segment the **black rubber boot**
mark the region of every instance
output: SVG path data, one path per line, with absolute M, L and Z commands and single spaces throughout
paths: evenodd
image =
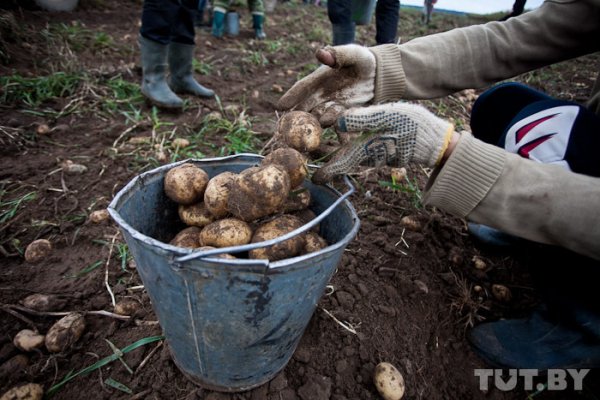
M 193 57 L 194 45 L 190 45 L 177 43 L 170 43 L 168 47 L 168 58 L 170 70 L 169 87 L 176 93 L 187 93 L 202 97 L 214 97 L 214 91 L 203 86 L 196 81 L 193 76 L 193 67 L 192 63 Z
M 332 24 L 333 44 L 334 46 L 341 45 L 350 44 L 354 43 L 355 35 L 355 23 L 353 22 L 348 24 Z
M 167 83 L 167 60 L 168 46 L 152 41 L 140 36 L 139 41 L 141 52 L 141 58 L 143 75 L 141 91 L 145 97 L 149 99 L 152 103 L 162 108 L 175 109 L 181 109 L 183 106 L 183 102 L 169 87 Z

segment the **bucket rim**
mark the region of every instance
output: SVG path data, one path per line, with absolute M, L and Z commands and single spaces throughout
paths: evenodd
M 110 215 L 117 224 L 135 239 L 171 253 L 176 257 L 183 258 L 199 251 L 195 249 L 185 248 L 172 245 L 158 240 L 140 232 L 123 219 L 116 208 L 128 192 L 132 193 L 133 187 L 152 176 L 156 175 L 180 165 L 189 162 L 202 164 L 212 162 L 230 161 L 238 159 L 259 162 L 265 156 L 249 153 L 240 153 L 235 155 L 197 159 L 188 159 L 160 166 L 137 175 L 126 184 L 114 197 L 107 208 Z M 276 270 L 285 266 L 292 265 L 307 259 L 313 258 L 347 245 L 357 233 L 360 225 L 360 220 L 353 205 L 347 198 L 355 189 L 345 176 L 347 184 L 351 188 L 344 200 L 340 201 L 338 205 L 344 204 L 349 210 L 353 220 L 351 229 L 343 238 L 320 250 L 303 255 L 271 262 L 267 259 L 235 259 L 211 258 L 211 255 L 217 255 L 228 251 L 217 252 L 218 249 L 207 251 L 208 255 L 195 257 L 190 260 L 182 260 L 173 264 L 180 264 L 200 258 L 212 262 L 219 264 L 241 266 L 257 266 L 270 270 Z M 311 225 L 312 221 L 291 232 L 294 236 L 310 229 L 308 225 L 312 226 L 324 219 L 326 215 L 317 222 Z M 322 186 L 339 197 L 343 196 L 338 190 L 327 184 Z M 308 167 L 319 168 L 318 166 L 309 164 Z M 238 248 L 243 246 L 234 246 Z

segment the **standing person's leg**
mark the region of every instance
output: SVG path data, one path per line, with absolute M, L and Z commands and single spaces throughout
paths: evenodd
M 516 16 L 521 14 L 523 13 L 526 2 L 526 0 L 515 0 L 513 7 L 512 16 Z
M 266 34 L 263 27 L 265 18 L 264 5 L 263 0 L 248 0 L 248 6 L 250 11 L 252 15 L 253 23 L 253 28 L 255 32 L 255 37 L 261 40 L 266 38 Z
M 197 96 L 206 97 L 212 97 L 214 92 L 198 83 L 193 76 L 194 40 L 195 33 L 194 26 L 194 18 L 197 7 L 197 2 L 191 5 L 194 8 L 190 8 L 183 6 L 179 6 L 175 20 L 172 21 L 171 40 L 168 49 L 168 57 L 170 72 L 169 85 L 174 92 L 179 93 L 189 93 Z
M 221 38 L 224 34 L 224 25 L 225 17 L 229 4 L 228 0 L 214 0 L 213 4 L 212 27 L 212 36 Z
M 143 76 L 141 88 L 143 95 L 156 105 L 166 108 L 180 109 L 184 103 L 169 87 L 167 83 L 167 67 L 168 48 L 171 38 L 171 23 L 177 18 L 178 2 L 169 0 L 145 0 L 143 5 L 142 18 L 139 41 Z
M 333 46 L 337 45 L 350 44 L 354 42 L 355 34 L 355 24 L 352 20 L 352 15 L 351 0 L 330 0 L 327 2 L 328 18 L 332 24 Z
M 376 40 L 377 44 L 395 43 L 397 34 L 400 8 L 400 0 L 378 0 L 376 7 Z

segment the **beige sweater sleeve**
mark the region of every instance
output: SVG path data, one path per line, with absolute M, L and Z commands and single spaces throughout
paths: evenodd
M 506 21 L 476 25 L 418 38 L 400 45 L 391 44 L 371 47 L 378 63 L 374 103 L 405 99 L 423 99 L 440 97 L 467 88 L 480 88 L 501 80 L 550 64 L 600 50 L 600 0 L 548 0 L 537 9 Z
M 537 163 L 476 139 L 464 131 L 455 149 L 442 168 L 435 170 L 426 187 L 424 198 L 425 204 L 437 207 L 458 216 L 499 229 L 505 232 L 537 242 L 561 246 L 590 257 L 600 260 L 600 179 L 571 172 L 560 166 Z

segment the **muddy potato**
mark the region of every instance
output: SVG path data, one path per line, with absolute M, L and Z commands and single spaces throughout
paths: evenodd
M 267 259 L 271 261 L 280 260 L 296 256 L 304 249 L 305 242 L 304 235 L 300 234 L 285 241 L 274 245 L 249 251 L 249 258 L 254 259 Z M 252 243 L 260 242 L 277 238 L 298 228 L 303 225 L 299 218 L 291 215 L 284 214 L 259 226 L 252 237 Z
M 325 239 L 316 233 L 311 231 L 309 231 L 305 236 L 305 244 L 303 254 L 308 254 L 320 250 L 324 248 L 328 245 Z
M 178 213 L 181 220 L 187 225 L 192 226 L 203 227 L 215 221 L 214 215 L 209 212 L 203 201 L 202 202 L 189 205 L 184 205 L 180 204 L 178 207 Z
M 248 222 L 266 216 L 273 214 L 281 209 L 287 198 L 290 188 L 290 181 L 288 173 L 281 166 L 275 165 L 265 165 L 267 166 L 253 167 L 249 168 L 241 172 L 232 183 L 229 194 L 227 207 L 230 213 L 236 217 Z
M 496 300 L 503 302 L 508 302 L 512 300 L 512 294 L 509 288 L 503 285 L 499 284 L 493 284 L 491 288 L 493 296 L 497 299 Z
M 33 383 L 29 383 L 11 389 L 4 393 L 0 399 L 1 400 L 41 400 L 43 397 L 43 388 L 41 385 Z
M 278 131 L 283 137 L 285 142 L 291 147 L 301 152 L 310 152 L 316 150 L 320 144 L 322 129 L 316 117 L 309 113 L 301 111 L 291 111 L 282 116 L 278 123 Z
M 249 243 L 252 237 L 252 231 L 249 225 L 245 222 L 239 219 L 233 218 L 226 218 L 214 222 L 204 227 L 200 234 L 200 242 L 202 246 L 225 247 L 243 245 Z
M 307 162 L 306 157 L 295 149 L 287 147 L 288 148 L 280 148 L 274 151 L 265 157 L 261 163 L 261 165 L 267 165 L 272 164 L 279 165 L 285 168 L 290 178 L 290 183 L 291 187 L 299 187 L 304 181 L 308 172 L 306 162 Z
M 32 242 L 27 246 L 24 256 L 26 261 L 30 263 L 38 263 L 48 257 L 52 251 L 52 246 L 51 242 L 45 239 L 39 239 Z
M 110 216 L 107 209 L 103 209 L 101 210 L 97 210 L 92 212 L 89 217 L 90 222 L 97 224 L 99 224 L 108 220 L 109 220 Z
M 85 321 L 83 316 L 78 313 L 71 313 L 59 320 L 50 328 L 45 337 L 45 344 L 48 351 L 56 353 L 64 351 L 77 341 L 83 333 L 85 328 Z
M 216 218 L 224 218 L 228 213 L 227 204 L 230 190 L 233 180 L 236 178 L 237 174 L 227 171 L 213 177 L 208 183 L 204 195 L 204 203 L 208 211 Z
M 186 163 L 169 170 L 165 176 L 164 183 L 165 192 L 168 197 L 179 204 L 183 204 L 187 205 L 196 203 L 202 200 L 206 186 L 209 180 L 208 174 L 200 168 L 192 164 Z
M 201 231 L 201 228 L 195 226 L 191 226 L 180 231 L 169 243 L 174 246 L 188 248 L 196 248 L 200 247 L 199 235 Z
M 311 202 L 311 195 L 310 191 L 306 188 L 302 187 L 297 187 L 299 188 L 292 189 L 289 194 L 287 200 L 284 204 L 282 211 L 285 213 L 289 213 L 302 210 L 308 208 Z
M 373 377 L 376 388 L 384 400 L 400 400 L 403 396 L 405 392 L 405 385 L 403 377 L 397 369 L 391 364 L 386 362 L 382 362 L 376 366 Z
M 134 315 L 140 308 L 140 304 L 138 301 L 131 299 L 123 299 L 115 304 L 114 308 L 114 312 L 119 315 L 130 316 Z
M 22 305 L 33 310 L 42 312 L 49 311 L 59 311 L 66 305 L 67 299 L 51 294 L 33 294 L 26 297 L 20 301 Z
M 316 214 L 311 210 L 307 208 L 302 210 L 296 211 L 290 214 L 297 217 L 301 220 L 303 224 L 306 224 L 316 218 Z M 311 228 L 312 233 L 313 232 L 319 233 L 320 231 L 320 224 L 318 224 Z
M 44 345 L 45 341 L 45 336 L 38 333 L 29 329 L 25 329 L 18 332 L 13 339 L 13 344 L 19 349 L 28 352 L 32 351 Z

